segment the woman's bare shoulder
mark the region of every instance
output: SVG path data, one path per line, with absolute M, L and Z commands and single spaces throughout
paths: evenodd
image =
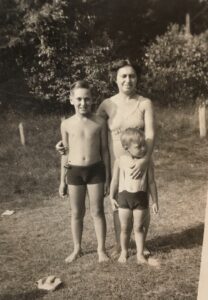
M 110 106 L 113 100 L 114 96 L 112 97 L 110 97 L 103 100 L 100 105 L 99 108 L 104 108 Z
M 148 98 L 140 95 L 139 97 L 140 101 L 141 108 L 146 109 L 153 107 L 152 106 L 152 101 Z

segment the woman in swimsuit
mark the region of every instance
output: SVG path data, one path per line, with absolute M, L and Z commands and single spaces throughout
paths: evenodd
M 105 118 L 107 122 L 109 135 L 109 147 L 111 163 L 111 169 L 112 171 L 115 159 L 120 157 L 120 156 L 125 153 L 120 141 L 120 133 L 127 128 L 139 128 L 144 130 L 147 147 L 147 152 L 145 156 L 139 160 L 132 168 L 132 178 L 137 178 L 142 175 L 143 171 L 146 170 L 152 154 L 154 144 L 155 132 L 153 109 L 152 102 L 147 98 L 143 97 L 137 93 L 137 75 L 135 67 L 129 60 L 120 60 L 113 65 L 112 72 L 113 76 L 118 88 L 118 93 L 110 98 L 104 100 L 100 105 L 98 109 L 98 114 Z M 114 211 L 114 223 L 116 242 L 116 246 L 114 254 L 120 253 L 120 227 L 118 215 L 118 211 Z M 145 237 L 146 237 L 148 230 L 150 218 L 147 218 L 145 226 Z

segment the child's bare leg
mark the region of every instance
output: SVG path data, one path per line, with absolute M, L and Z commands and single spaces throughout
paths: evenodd
M 137 250 L 137 262 L 140 263 L 148 263 L 147 259 L 145 257 L 143 252 L 144 248 L 144 240 L 145 236 L 144 229 L 144 223 L 145 219 L 147 216 L 147 210 L 141 210 L 135 209 L 133 210 L 134 224 L 134 229 L 135 239 Z
M 70 199 L 71 211 L 71 227 L 74 246 L 74 250 L 65 260 L 66 263 L 70 263 L 76 259 L 81 255 L 81 244 L 83 228 L 83 221 L 85 213 L 85 204 L 86 186 L 82 185 L 70 185 L 68 186 L 69 190 Z
M 133 215 L 132 210 L 127 209 L 119 208 L 119 217 L 121 228 L 120 240 L 121 246 L 121 252 L 120 256 L 118 260 L 121 263 L 125 263 L 127 259 L 128 253 L 128 248 L 131 231 L 132 225 L 132 219 Z
M 98 247 L 97 249 L 99 262 L 104 262 L 109 260 L 108 256 L 107 256 L 105 247 L 106 231 L 106 221 L 104 211 L 104 187 L 103 183 L 99 183 L 97 184 L 91 184 L 87 185 L 90 202 L 90 207 L 91 213 L 93 220 L 97 239 Z

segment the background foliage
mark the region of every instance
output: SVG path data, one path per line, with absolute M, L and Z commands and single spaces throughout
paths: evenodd
M 193 0 L 133 0 L 129 1 L 119 0 L 29 0 L 0 0 L 0 9 L 1 34 L 0 43 L 1 72 L 0 83 L 16 75 L 17 71 L 22 72 L 31 92 L 36 98 L 54 103 L 66 102 L 69 92 L 69 85 L 76 80 L 85 77 L 95 86 L 95 98 L 99 101 L 114 92 L 114 88 L 109 79 L 109 69 L 113 60 L 128 57 L 134 60 L 143 67 L 140 87 L 143 93 L 165 104 L 192 101 L 198 96 L 207 94 L 207 64 L 206 60 L 207 50 L 207 34 L 208 22 L 206 15 L 208 8 L 207 1 Z M 191 17 L 191 30 L 194 35 L 188 40 L 184 33 L 183 27 L 187 11 Z M 179 25 L 170 26 L 171 22 Z
M 152 97 L 158 99 L 165 104 L 172 103 L 178 103 L 183 104 L 189 102 L 193 102 L 198 98 L 208 97 L 208 62 L 207 58 L 208 50 L 208 31 L 205 32 L 199 35 L 186 35 L 184 29 L 180 29 L 178 25 L 171 25 L 165 34 L 156 38 L 156 41 L 146 48 L 146 52 L 143 62 L 143 73 L 141 85 L 144 91 Z

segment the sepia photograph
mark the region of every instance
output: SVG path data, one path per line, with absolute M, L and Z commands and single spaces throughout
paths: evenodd
M 197 300 L 208 300 L 208 135 L 207 131 L 208 111 L 208 0 L 0 0 L 0 266 L 0 300 Z

